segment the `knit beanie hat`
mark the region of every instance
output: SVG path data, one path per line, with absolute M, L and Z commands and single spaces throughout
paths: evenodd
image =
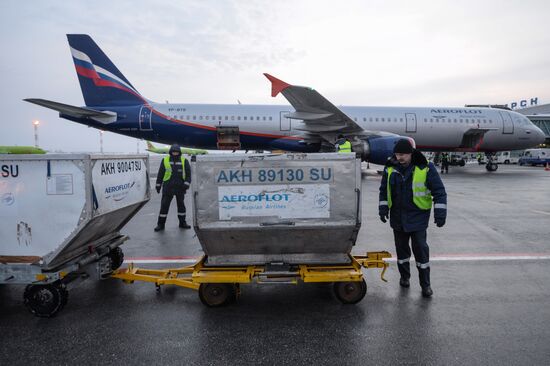
M 413 148 L 409 140 L 405 139 L 401 139 L 395 144 L 393 152 L 396 153 L 400 153 L 409 154 L 413 153 Z

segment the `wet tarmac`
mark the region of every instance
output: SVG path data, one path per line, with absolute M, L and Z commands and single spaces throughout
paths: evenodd
M 496 173 L 487 173 L 483 166 L 469 165 L 464 168 L 452 168 L 443 178 L 449 197 L 449 212 L 446 226 L 437 229 L 432 223 L 428 231 L 431 256 L 433 299 L 423 299 L 415 276 L 409 289 L 400 289 L 395 262 L 387 272 L 388 284 L 379 280 L 379 270 L 365 270 L 369 293 L 358 305 L 342 305 L 335 299 L 330 285 L 250 285 L 242 287 L 242 295 L 237 302 L 223 308 L 207 308 L 199 301 L 196 291 L 165 286 L 158 294 L 152 284 L 135 283 L 131 286 L 114 279 L 102 281 L 87 280 L 70 289 L 69 302 L 63 311 L 52 319 L 34 318 L 22 304 L 23 286 L 0 286 L 0 365 L 39 364 L 196 364 L 213 365 L 236 364 L 420 364 L 429 365 L 498 364 L 547 365 L 550 361 L 550 174 L 542 168 L 501 166 Z M 173 201 L 165 232 L 153 233 L 161 198 L 153 192 L 153 198 L 123 230 L 132 238 L 123 246 L 126 257 L 148 261 L 199 256 L 203 253 L 193 231 L 178 229 Z M 378 250 L 393 250 L 393 237 L 389 226 L 380 222 L 377 215 L 379 176 L 368 174 L 363 181 L 363 224 L 354 253 Z M 150 164 L 155 172 L 159 158 L 155 157 Z M 161 264 L 140 264 L 145 267 L 157 267 Z

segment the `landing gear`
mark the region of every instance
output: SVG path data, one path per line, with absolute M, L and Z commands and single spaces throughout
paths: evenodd
M 486 170 L 489 172 L 495 172 L 498 168 L 498 164 L 493 161 L 494 155 L 495 154 L 490 153 L 486 153 L 487 162 L 486 165 Z
M 237 291 L 235 284 L 223 283 L 201 283 L 199 289 L 199 298 L 203 304 L 209 307 L 218 307 L 223 306 L 235 300 Z
M 52 317 L 65 307 L 68 300 L 68 292 L 65 285 L 61 282 L 43 285 L 27 285 L 24 294 L 24 303 L 31 313 L 39 317 Z
M 367 286 L 365 281 L 363 278 L 361 281 L 347 282 L 334 282 L 334 292 L 337 298 L 344 304 L 355 304 L 359 302 L 363 299 L 366 294 L 367 290 Z

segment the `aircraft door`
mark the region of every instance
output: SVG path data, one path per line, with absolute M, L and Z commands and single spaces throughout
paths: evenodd
M 280 114 L 280 130 L 283 131 L 290 131 L 291 129 L 291 119 L 286 117 L 290 112 L 288 111 L 281 111 Z
M 503 124 L 503 134 L 513 134 L 514 132 L 514 126 L 513 122 L 509 113 L 504 111 L 499 111 Z
M 139 117 L 139 129 L 142 131 L 152 131 L 151 114 L 151 109 L 145 106 L 142 106 L 140 110 Z
M 414 133 L 417 132 L 417 125 L 416 114 L 412 113 L 407 113 L 405 114 L 406 120 L 406 131 L 404 132 L 410 132 Z

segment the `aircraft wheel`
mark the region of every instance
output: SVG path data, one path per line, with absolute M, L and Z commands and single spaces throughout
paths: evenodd
M 510 160 L 506 160 L 505 159 L 504 164 L 510 164 Z
M 466 166 L 465 165 L 465 160 L 463 159 L 462 158 L 459 162 L 459 166 L 462 167 Z
M 66 304 L 68 300 L 68 292 L 65 285 L 61 283 L 53 283 L 55 284 L 39 285 L 28 285 L 25 290 L 24 295 L 24 303 L 31 313 L 39 317 L 52 317 L 58 313 Z
M 364 279 L 360 281 L 348 282 L 334 282 L 334 292 L 337 298 L 344 304 L 355 304 L 359 302 L 363 299 L 366 294 L 367 290 L 367 285 Z
M 495 163 L 488 163 L 486 166 L 486 170 L 490 172 L 494 172 L 498 169 L 498 165 Z
M 236 296 L 235 286 L 233 284 L 223 283 L 202 283 L 199 288 L 199 298 L 203 304 L 209 307 L 218 307 L 223 306 L 234 300 Z

